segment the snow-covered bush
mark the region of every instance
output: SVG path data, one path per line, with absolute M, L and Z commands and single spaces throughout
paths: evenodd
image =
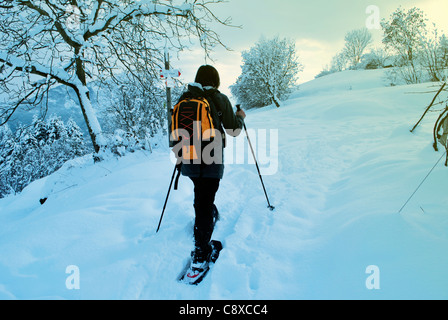
M 242 69 L 242 73 L 231 87 L 231 92 L 244 107 L 248 109 L 267 106 L 273 103 L 280 108 L 280 102 L 286 99 L 295 87 L 298 79 L 298 73 L 304 69 L 300 63 L 296 54 L 295 43 L 290 39 L 276 37 L 272 39 L 267 39 L 262 37 L 251 49 L 242 53 L 243 62 Z
M 81 130 L 74 121 L 70 120 L 66 123 L 56 116 L 51 116 L 47 122 L 37 118 L 34 118 L 32 125 L 28 127 L 21 127 L 14 133 L 7 127 L 0 127 L 0 198 L 10 193 L 16 193 L 21 191 L 31 182 L 46 176 L 58 170 L 66 161 L 86 154 L 88 149 L 85 144 Z
M 348 61 L 346 56 L 343 51 L 341 51 L 332 57 L 331 63 L 330 66 L 325 66 L 323 70 L 317 75 L 314 77 L 317 78 L 334 73 L 339 72 L 346 70 L 348 65 Z
M 332 57 L 330 65 L 325 66 L 323 70 L 319 74 L 314 77 L 317 78 L 330 74 L 350 69 L 351 70 L 378 69 L 385 66 L 388 57 L 385 51 L 381 48 L 375 49 L 377 48 L 371 49 L 369 53 L 365 53 L 366 50 L 372 42 L 372 34 L 366 29 L 359 29 L 348 32 L 345 37 L 345 45 L 343 49 Z
M 374 48 L 369 52 L 363 55 L 360 63 L 356 67 L 356 69 L 365 70 L 377 69 L 386 68 L 392 66 L 393 58 L 388 55 L 386 51 L 382 48 Z
M 132 134 L 121 129 L 117 129 L 114 134 L 109 137 L 108 142 L 108 149 L 113 153 L 120 156 L 124 156 L 128 152 L 133 152 L 141 148 L 141 142 Z

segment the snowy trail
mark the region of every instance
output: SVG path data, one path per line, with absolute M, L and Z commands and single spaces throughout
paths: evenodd
M 256 144 L 258 129 L 278 129 L 278 171 L 263 177 L 270 201 L 276 208 L 274 212 L 269 211 L 255 166 L 251 163 L 227 165 L 216 199 L 221 218 L 212 237 L 223 241 L 224 248 L 213 270 L 199 287 L 188 287 L 175 281 L 193 246 L 193 183 L 182 176 L 178 191 L 172 191 L 160 232 L 155 232 L 173 169 L 167 148 L 160 148 L 152 154 L 141 152 L 95 164 L 87 157 L 71 161 L 55 174 L 32 184 L 20 195 L 0 200 L 0 298 L 125 299 L 315 299 L 447 298 L 448 236 L 447 199 L 443 193 L 448 176 L 448 170 L 442 166 L 438 167 L 403 213 L 397 214 L 399 208 L 439 157 L 431 148 L 431 120 L 427 122 L 412 136 L 409 129 L 430 99 L 430 94 L 408 95 L 412 91 L 427 91 L 427 85 L 387 88 L 382 85 L 382 71 L 347 72 L 318 79 L 304 85 L 279 109 L 272 107 L 248 112 L 247 124 L 252 141 Z M 377 265 L 381 271 L 381 290 L 366 290 L 366 269 L 368 265 Z M 68 276 L 65 272 L 68 265 L 79 266 L 81 285 L 80 290 L 68 290 L 65 283 Z M 42 207 L 37 201 L 43 196 L 50 196 Z M 251 155 L 246 145 L 244 156 L 250 160 Z

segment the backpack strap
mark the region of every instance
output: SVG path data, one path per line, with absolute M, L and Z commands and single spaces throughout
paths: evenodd
M 226 134 L 223 125 L 223 113 L 221 108 L 219 104 L 214 101 L 213 97 L 213 93 L 206 93 L 206 97 L 210 104 L 212 109 L 214 109 L 218 117 L 219 123 L 220 121 L 219 127 L 220 133 L 221 131 L 223 145 L 224 149 L 227 145 Z
M 222 125 L 222 121 L 223 115 L 222 111 L 219 105 L 220 104 L 216 104 L 213 98 L 213 93 L 211 93 L 205 92 L 205 97 L 209 102 L 209 103 L 213 105 L 216 112 Z
M 205 97 L 211 106 L 211 108 L 215 111 L 219 121 L 220 122 L 219 129 L 223 135 L 223 139 L 225 142 L 225 132 L 223 126 L 222 119 L 223 121 L 223 113 L 221 108 L 219 104 L 215 103 L 214 99 L 213 98 L 213 93 L 211 93 L 205 92 Z

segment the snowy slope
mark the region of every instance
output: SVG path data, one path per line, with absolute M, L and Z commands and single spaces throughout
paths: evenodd
M 409 131 L 433 96 L 427 91 L 433 84 L 393 87 L 385 87 L 384 70 L 342 72 L 305 83 L 279 110 L 273 107 L 248 112 L 247 125 L 255 136 L 257 129 L 278 129 L 278 170 L 264 179 L 270 199 L 276 209 L 273 214 L 266 207 L 266 201 L 254 166 L 250 163 L 228 165 L 216 200 L 222 217 L 213 235 L 225 245 L 216 266 L 199 287 L 188 287 L 175 281 L 192 248 L 193 198 L 192 182 L 181 177 L 179 191 L 172 193 L 160 233 L 155 232 L 173 169 L 167 148 L 161 148 L 150 154 L 142 152 L 94 164 L 89 157 L 73 160 L 51 176 L 33 183 L 19 195 L 0 200 L 0 298 L 103 299 L 448 299 L 448 293 L 448 242 L 447 187 L 448 170 L 441 163 L 400 215 L 400 208 L 441 155 L 434 152 L 431 146 L 432 114 L 413 135 Z M 376 265 L 380 272 L 380 290 L 366 289 L 366 267 Z M 76 265 L 80 272 L 80 289 L 68 290 L 66 267 Z M 47 195 L 49 200 L 42 206 L 37 201 Z

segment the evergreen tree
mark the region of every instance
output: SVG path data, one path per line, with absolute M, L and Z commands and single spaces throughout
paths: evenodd
M 14 136 L 9 127 L 6 125 L 4 126 L 0 126 L 0 198 L 5 195 L 10 193 L 11 191 L 8 180 L 9 165 L 10 165 L 7 161 L 10 157 L 13 151 L 14 147 Z
M 15 193 L 20 192 L 31 182 L 44 177 L 58 170 L 66 161 L 83 155 L 87 153 L 88 148 L 85 144 L 81 130 L 73 120 L 69 120 L 66 125 L 59 117 L 51 116 L 48 121 L 44 121 L 36 117 L 33 121 L 32 125 L 28 127 L 21 127 L 13 134 L 8 127 L 0 127 L 0 198 L 10 193 Z

